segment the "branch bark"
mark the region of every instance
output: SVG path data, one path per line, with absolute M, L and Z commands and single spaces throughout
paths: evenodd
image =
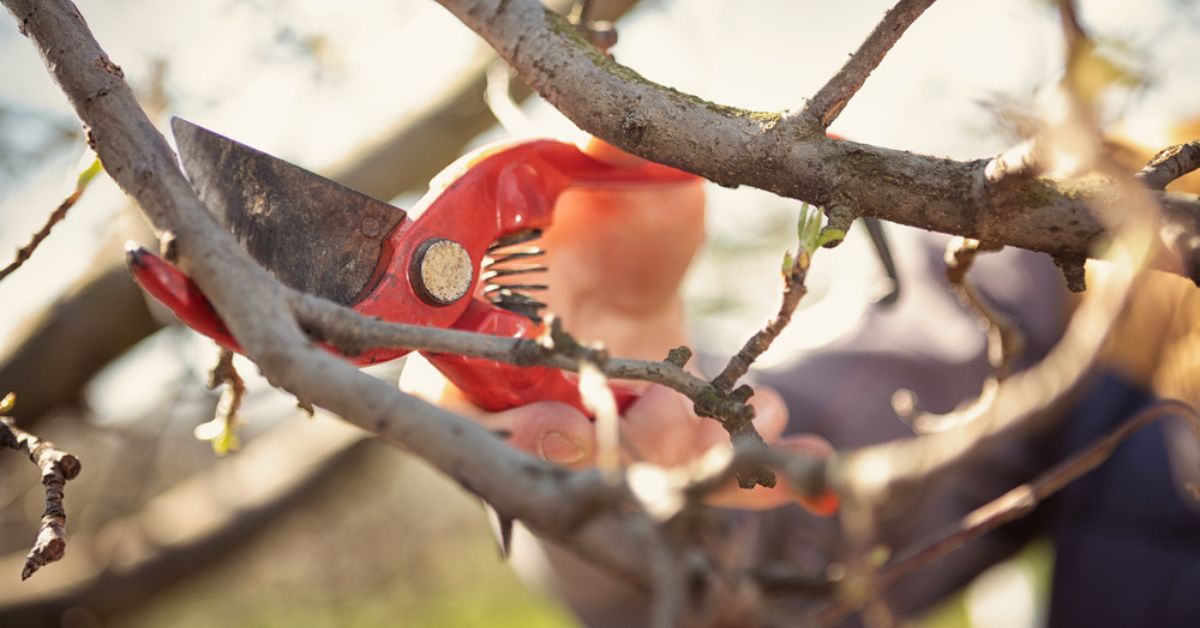
M 46 495 L 44 511 L 36 540 L 25 561 L 20 578 L 25 581 L 43 566 L 61 559 L 66 551 L 66 513 L 63 501 L 66 482 L 77 477 L 82 468 L 80 461 L 72 454 L 59 450 L 50 442 L 17 428 L 9 416 L 0 417 L 0 445 L 24 453 L 39 470 Z M 12 407 L 14 397 L 10 392 L 0 403 L 0 413 L 5 413 Z
M 1097 201 L 1122 203 L 1126 192 L 1103 179 L 1067 180 L 1032 178 L 1015 185 L 1002 206 L 975 192 L 989 159 L 958 161 L 828 138 L 818 124 L 793 123 L 781 113 L 748 111 L 709 102 L 650 81 L 608 58 L 582 39 L 564 19 L 546 10 L 535 0 L 438 0 L 444 6 L 485 39 L 516 68 L 526 82 L 583 129 L 633 154 L 695 173 L 727 187 L 747 185 L 821 206 L 846 205 L 862 215 L 978 240 L 987 245 L 1009 245 L 1069 258 L 1088 258 L 1107 230 L 1091 207 Z M 1166 209 L 1200 217 L 1200 197 L 1166 191 L 1157 196 Z M 1200 277 L 1200 268 L 1185 268 L 1165 259 L 1160 267 L 1193 278 Z
M 20 395 L 22 402 L 13 414 L 19 425 L 30 425 L 54 407 L 75 402 L 85 385 L 98 371 L 129 348 L 164 326 L 150 314 L 141 291 L 130 281 L 121 244 L 135 236 L 123 234 L 98 252 L 89 272 L 48 308 L 31 318 L 26 332 L 0 353 L 0 379 Z M 376 198 L 389 199 L 404 193 L 421 191 L 438 171 L 458 157 L 472 139 L 496 123 L 483 100 L 487 70 L 497 59 L 489 50 L 457 81 L 440 94 L 432 94 L 424 109 L 402 116 L 387 130 L 380 132 L 380 142 L 359 149 L 330 169 L 329 178 Z M 598 19 L 615 20 L 629 10 L 637 0 L 610 0 L 593 4 Z M 518 104 L 530 96 L 530 88 L 515 80 L 511 96 Z M 568 7 L 569 0 L 557 0 L 550 4 L 558 9 Z M 63 361 L 61 355 L 73 355 L 73 360 Z
M 1185 144 L 1172 146 L 1156 154 L 1147 166 L 1136 175 L 1147 187 L 1156 190 L 1162 190 L 1173 181 L 1184 176 L 1200 167 L 1200 139 Z
M 180 266 L 209 297 L 230 329 L 270 382 L 296 395 L 301 402 L 324 407 L 389 442 L 401 444 L 494 505 L 503 514 L 521 519 L 546 537 L 568 543 L 577 553 L 634 583 L 648 583 L 646 556 L 652 539 L 629 522 L 643 520 L 641 513 L 596 507 L 612 491 L 595 473 L 570 473 L 515 450 L 470 420 L 401 393 L 392 385 L 364 374 L 315 346 L 302 332 L 288 304 L 288 291 L 261 268 L 215 222 L 178 169 L 173 153 L 138 105 L 121 72 L 98 45 L 78 11 L 68 1 L 3 0 L 24 33 L 32 39 L 50 71 L 88 129 L 88 139 L 117 184 L 135 199 L 159 235 L 173 237 Z M 621 543 L 611 543 L 612 534 L 620 534 Z

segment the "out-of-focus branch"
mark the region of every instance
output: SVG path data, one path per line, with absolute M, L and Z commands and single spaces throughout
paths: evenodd
M 77 402 L 85 386 L 98 371 L 135 344 L 163 326 L 152 316 L 141 293 L 133 284 L 123 261 L 111 253 L 120 250 L 118 242 L 112 242 L 111 251 L 100 251 L 86 274 L 78 279 L 64 294 L 26 322 L 0 356 L 0 382 L 20 395 L 21 403 L 13 412 L 19 425 L 28 426 L 54 408 Z
M 476 357 L 522 366 L 544 366 L 570 371 L 579 371 L 579 361 L 571 354 L 531 339 L 518 339 L 458 330 L 426 327 L 368 319 L 348 308 L 300 292 L 288 291 L 288 297 L 294 311 L 305 328 L 319 332 L 323 338 L 351 355 L 374 347 L 399 347 Z M 681 347 L 661 362 L 610 357 L 598 363 L 600 370 L 609 378 L 648 381 L 666 386 L 705 406 L 720 420 L 739 420 L 752 418 L 752 408 L 742 399 L 720 394 L 709 382 L 692 374 L 683 368 L 692 353 Z M 559 337 L 568 338 L 563 331 Z
M 971 541 L 1000 526 L 1030 514 L 1040 504 L 1055 493 L 1105 462 L 1126 439 L 1161 418 L 1169 416 L 1182 416 L 1192 423 L 1196 430 L 1200 430 L 1200 413 L 1184 402 L 1173 400 L 1164 400 L 1155 403 L 1141 411 L 1078 453 L 1057 464 L 1034 479 L 1013 489 L 966 515 L 952 530 L 943 533 L 927 544 L 899 553 L 877 572 L 873 590 L 860 598 L 860 602 L 883 592 L 898 580 Z M 822 615 L 822 620 L 835 624 L 853 605 L 836 604 Z
M 977 241 L 957 238 L 948 246 L 945 258 L 947 263 L 946 274 L 950 288 L 963 306 L 971 310 L 983 323 L 986 329 L 989 362 L 993 368 L 996 379 L 1002 381 L 1012 373 L 1017 359 L 1023 351 L 1025 342 L 1024 336 L 1013 319 L 997 309 L 985 300 L 967 274 L 981 250 L 981 244 Z
M 1057 180 L 1035 177 L 1016 185 L 1003 205 L 973 193 L 988 159 L 962 162 L 827 138 L 819 125 L 778 113 L 749 111 L 712 103 L 652 82 L 613 61 L 582 39 L 571 25 L 533 0 L 438 0 L 497 49 L 530 85 L 583 129 L 631 153 L 696 173 L 725 186 L 749 185 L 825 207 L 852 206 L 857 214 L 975 239 L 990 245 L 1011 245 L 1067 258 L 1087 259 L 1108 230 L 1091 206 L 1098 202 L 1120 205 L 1134 202 L 1127 189 L 1102 179 Z M 1194 195 L 1165 192 L 1156 194 L 1159 203 L 1200 217 L 1200 200 Z M 1176 273 L 1200 273 L 1192 270 L 1162 265 Z
M 835 461 L 830 472 L 833 484 L 848 500 L 882 509 L 905 485 L 926 479 L 1002 435 L 1028 427 L 1070 396 L 1083 381 L 1150 254 L 1152 224 L 1158 221 L 1159 209 L 1156 197 L 1099 152 L 1099 130 L 1090 102 L 1078 92 L 1072 78 L 1076 48 L 1086 45 L 1085 36 L 1074 16 L 1073 5 L 1064 1 L 1062 6 L 1064 34 L 1068 44 L 1067 73 L 1060 85 L 1074 112 L 1046 135 L 1058 149 L 1107 176 L 1117 191 L 1113 197 L 1095 199 L 1097 215 L 1103 217 L 1117 236 L 1104 256 L 1115 265 L 1106 282 L 1091 290 L 1072 318 L 1061 340 L 1040 363 L 997 384 L 993 400 L 968 420 L 943 431 L 913 439 L 890 442 L 850 452 Z
M 980 190 L 994 196 L 999 189 L 1008 187 L 1040 175 L 1045 166 L 1042 151 L 1042 143 L 1036 138 L 1030 138 L 1020 143 L 988 160 L 981 172 L 981 183 Z
M 1147 165 L 1135 176 L 1150 189 L 1157 190 L 1162 190 L 1173 181 L 1186 175 L 1200 167 L 1200 139 L 1188 143 L 1169 147 L 1156 154 Z
M 818 121 L 822 128 L 828 128 L 862 86 L 870 74 L 883 60 L 906 30 L 933 4 L 935 0 L 900 0 L 884 16 L 880 22 L 844 65 L 813 97 L 802 111 L 802 115 Z
M 7 415 L 0 418 L 0 445 L 24 453 L 39 469 L 46 496 L 44 511 L 35 543 L 26 558 L 21 574 L 21 579 L 26 580 L 44 565 L 62 559 L 66 549 L 66 512 L 63 504 L 65 483 L 78 475 L 82 467 L 80 461 L 73 455 L 57 449 L 53 443 L 41 439 L 16 427 L 14 421 Z M 14 404 L 14 395 L 10 392 L 0 403 L 0 414 L 7 414 Z
M 200 472 L 149 500 L 137 513 L 112 521 L 90 534 L 74 534 L 71 553 L 55 567 L 54 578 L 31 581 L 24 586 L 0 588 L 0 625 L 25 626 L 58 625 L 65 610 L 82 606 L 101 621 L 145 603 L 170 586 L 201 573 L 270 530 L 283 514 L 337 482 L 361 480 L 361 466 L 344 464 L 352 457 L 361 458 L 370 442 L 365 433 L 321 415 L 313 422 L 282 425 L 250 443 L 242 453 L 221 461 L 222 473 Z M 19 562 L 18 555 L 0 557 L 0 571 Z M 237 491 L 231 491 L 227 481 L 232 477 L 241 479 Z M 203 516 L 196 516 L 198 504 L 202 504 Z M 278 462 L 288 460 L 286 469 Z
M 962 306 L 978 319 L 985 331 L 988 360 L 993 369 L 992 375 L 984 381 L 982 393 L 970 403 L 949 413 L 941 414 L 919 410 L 919 401 L 913 391 L 902 389 L 893 396 L 893 407 L 899 417 L 910 424 L 917 433 L 928 433 L 941 431 L 977 418 L 993 403 L 1002 381 L 1012 374 L 1016 361 L 1024 350 L 1025 337 L 1014 320 L 988 303 L 967 275 L 981 249 L 978 241 L 956 238 L 948 244 L 945 257 L 948 285 Z

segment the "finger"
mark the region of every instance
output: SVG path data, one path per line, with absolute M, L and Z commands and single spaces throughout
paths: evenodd
M 588 466 L 594 458 L 594 429 L 590 421 L 576 410 L 564 404 L 549 402 L 540 402 L 496 413 L 485 412 L 472 404 L 428 362 L 417 357 L 410 357 L 400 378 L 400 386 L 402 390 L 452 411 L 472 418 L 488 429 L 501 435 L 512 445 L 548 461 L 574 467 Z
M 764 386 L 757 386 L 753 397 L 748 401 L 755 410 L 755 416 L 753 424 L 766 443 L 772 443 L 780 439 L 787 426 L 788 420 L 788 412 L 786 404 L 780 394 L 772 388 Z
M 700 419 L 693 413 L 690 400 L 675 391 L 660 385 L 651 385 L 645 389 L 640 398 L 627 409 L 620 424 L 622 437 L 632 451 L 636 452 L 644 461 L 667 467 L 682 465 L 691 460 L 696 454 L 691 440 L 694 433 L 701 428 Z
M 572 467 L 585 467 L 593 463 L 595 447 L 594 427 L 591 421 L 577 410 L 565 404 L 554 402 L 539 402 L 484 416 L 483 422 L 495 431 L 506 434 L 510 444 L 550 462 Z

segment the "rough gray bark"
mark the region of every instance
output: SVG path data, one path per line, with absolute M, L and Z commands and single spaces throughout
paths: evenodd
M 389 442 L 401 444 L 494 505 L 502 514 L 518 518 L 549 538 L 568 542 L 576 552 L 637 584 L 649 582 L 646 559 L 652 531 L 639 513 L 596 507 L 608 501 L 613 491 L 594 473 L 574 474 L 524 454 L 469 420 L 398 391 L 394 386 L 364 374 L 313 345 L 298 326 L 287 301 L 291 293 L 251 260 L 213 220 L 175 164 L 174 154 L 138 105 L 121 72 L 98 45 L 75 7 L 66 1 L 3 0 L 24 33 L 33 40 L 50 71 L 88 129 L 88 137 L 113 180 L 137 202 L 160 237 L 172 241 L 179 267 L 208 295 L 231 331 L 271 383 L 296 395 L 301 402 L 324 407 Z M 620 544 L 610 543 L 613 532 L 620 532 Z
M 1106 230 L 1090 207 L 1121 202 L 1121 189 L 1102 179 L 1070 180 L 1031 178 L 1014 185 L 1000 204 L 982 192 L 986 159 L 959 161 L 827 138 L 820 124 L 799 114 L 749 111 L 712 103 L 655 83 L 604 56 L 586 42 L 562 19 L 534 0 L 438 0 L 488 42 L 515 67 L 525 81 L 583 129 L 631 153 L 696 173 L 725 186 L 747 185 L 828 208 L 844 207 L 857 214 L 978 240 L 987 245 L 1010 245 L 1070 259 L 1088 257 Z M 1200 217 L 1200 200 L 1194 194 L 1162 193 L 1158 197 L 1168 212 Z M 1200 268 L 1163 259 L 1163 268 L 1200 280 Z

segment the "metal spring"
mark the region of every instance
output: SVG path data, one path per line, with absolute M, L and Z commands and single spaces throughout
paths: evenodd
M 543 256 L 546 251 L 536 246 L 516 246 L 542 236 L 541 230 L 530 229 L 505 236 L 491 245 L 484 260 L 480 278 L 485 285 L 483 295 L 494 305 L 525 316 L 536 322 L 541 322 L 541 311 L 547 304 L 532 297 L 527 293 L 546 290 L 548 285 L 533 283 L 508 283 L 504 280 L 523 275 L 547 272 L 547 267 L 539 263 L 530 263 L 531 259 Z

